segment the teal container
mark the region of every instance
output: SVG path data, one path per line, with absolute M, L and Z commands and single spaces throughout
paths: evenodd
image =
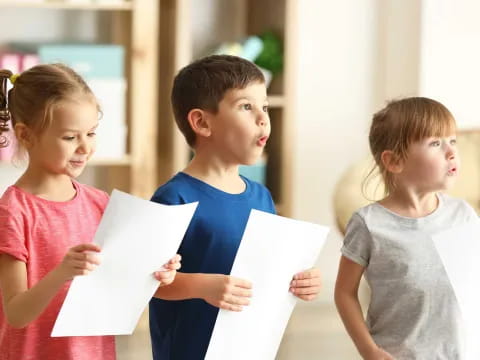
M 266 183 L 266 166 L 267 162 L 265 158 L 261 158 L 256 164 L 248 166 L 242 164 L 239 168 L 239 173 L 243 176 L 251 180 L 259 183 L 265 185 Z
M 38 48 L 38 52 L 41 63 L 54 63 L 58 62 L 63 63 L 71 67 L 83 77 L 89 79 L 116 79 L 124 77 L 124 49 L 122 46 L 112 45 L 80 44 L 72 45 L 67 44 L 63 45 L 42 45 Z

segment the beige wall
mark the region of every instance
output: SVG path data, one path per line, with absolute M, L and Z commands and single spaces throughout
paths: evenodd
M 342 237 L 335 228 L 332 200 L 336 182 L 349 165 L 368 154 L 367 137 L 371 115 L 388 99 L 416 95 L 429 96 L 444 102 L 456 116 L 460 128 L 478 128 L 480 124 L 478 101 L 480 78 L 480 43 L 477 39 L 480 33 L 480 4 L 472 0 L 459 1 L 451 0 L 379 0 L 351 1 L 303 0 L 299 3 L 298 66 L 296 107 L 295 162 L 294 217 L 331 226 L 332 231 L 318 262 L 324 276 L 324 289 L 318 301 L 332 301 Z

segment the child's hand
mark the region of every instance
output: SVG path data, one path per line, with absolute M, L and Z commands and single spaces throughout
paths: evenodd
M 249 299 L 252 294 L 251 290 L 252 286 L 249 281 L 226 275 L 216 274 L 204 274 L 206 277 L 206 282 L 204 288 L 204 293 L 202 297 L 209 304 L 222 309 L 239 312 L 243 310 L 243 306 L 249 305 L 250 301 Z
M 384 350 L 380 348 L 377 348 L 370 353 L 369 353 L 364 356 L 363 355 L 364 360 L 395 360 L 392 355 L 391 355 Z
M 321 283 L 320 272 L 318 268 L 312 268 L 302 272 L 295 275 L 294 276 L 290 284 L 290 290 L 294 295 L 303 300 L 307 301 L 311 301 L 317 296 L 319 291 L 321 287 Z
M 100 258 L 91 252 L 100 252 L 101 250 L 98 245 L 91 243 L 84 243 L 70 248 L 60 264 L 58 265 L 56 269 L 65 280 L 70 280 L 74 277 L 80 275 L 86 275 L 90 272 L 95 269 L 96 265 L 100 264 Z
M 180 269 L 181 265 L 180 260 L 181 262 L 181 256 L 177 254 L 172 259 L 171 258 L 167 264 L 163 265 L 162 269 L 154 273 L 154 277 L 161 282 L 159 286 L 163 286 L 171 284 L 175 280 L 176 270 Z

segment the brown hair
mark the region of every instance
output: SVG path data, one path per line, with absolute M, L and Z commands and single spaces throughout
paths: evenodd
M 188 115 L 191 110 L 196 108 L 206 110 L 215 113 L 218 111 L 218 105 L 223 98 L 226 92 L 231 89 L 243 89 L 251 83 L 256 82 L 264 83 L 265 81 L 263 74 L 256 65 L 249 61 L 236 56 L 222 55 L 212 55 L 198 60 L 184 67 L 175 77 L 171 95 L 171 100 L 176 123 L 178 127 L 185 137 L 189 146 L 194 147 L 195 143 L 195 134 L 188 121 Z
M 1 134 L 8 129 L 8 121 L 11 120 L 13 129 L 16 123 L 23 123 L 38 134 L 44 131 L 51 124 L 53 112 L 56 106 L 65 101 L 77 101 L 81 99 L 92 101 L 100 113 L 100 108 L 93 93 L 81 76 L 64 64 L 46 64 L 35 66 L 16 77 L 13 88 L 8 93 L 8 99 L 6 92 L 7 80 L 11 78 L 12 73 L 7 70 L 0 70 L 0 142 L 5 146 L 7 141 Z
M 375 161 L 376 166 L 371 170 L 364 182 L 364 192 L 369 179 L 377 167 L 382 177 L 385 184 L 385 195 L 389 195 L 395 187 L 395 183 L 392 174 L 386 170 L 381 158 L 383 152 L 387 150 L 392 151 L 395 157 L 400 160 L 406 160 L 409 146 L 414 142 L 420 141 L 428 137 L 438 137 L 447 135 L 456 131 L 456 126 L 455 119 L 447 108 L 437 101 L 423 97 L 411 97 L 392 101 L 387 103 L 386 107 L 374 114 L 372 123 L 370 128 L 369 139 L 370 149 Z
M 4 147 L 8 145 L 8 141 L 7 137 L 2 134 L 9 130 L 8 123 L 10 119 L 10 114 L 8 110 L 7 101 L 7 86 L 8 80 L 13 74 L 8 70 L 0 70 L 0 147 Z

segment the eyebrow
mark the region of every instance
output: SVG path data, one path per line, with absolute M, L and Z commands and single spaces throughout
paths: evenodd
M 241 96 L 239 97 L 234 99 L 233 102 L 234 103 L 236 103 L 240 101 L 241 100 L 245 100 L 252 101 L 253 99 L 253 98 L 246 96 Z M 267 101 L 268 103 L 268 96 L 266 96 L 263 101 Z
M 64 128 L 60 130 L 63 132 L 78 132 L 81 130 L 77 129 Z M 96 129 L 98 127 L 99 123 L 97 123 L 97 124 L 93 126 L 93 127 L 88 130 L 90 131 Z

